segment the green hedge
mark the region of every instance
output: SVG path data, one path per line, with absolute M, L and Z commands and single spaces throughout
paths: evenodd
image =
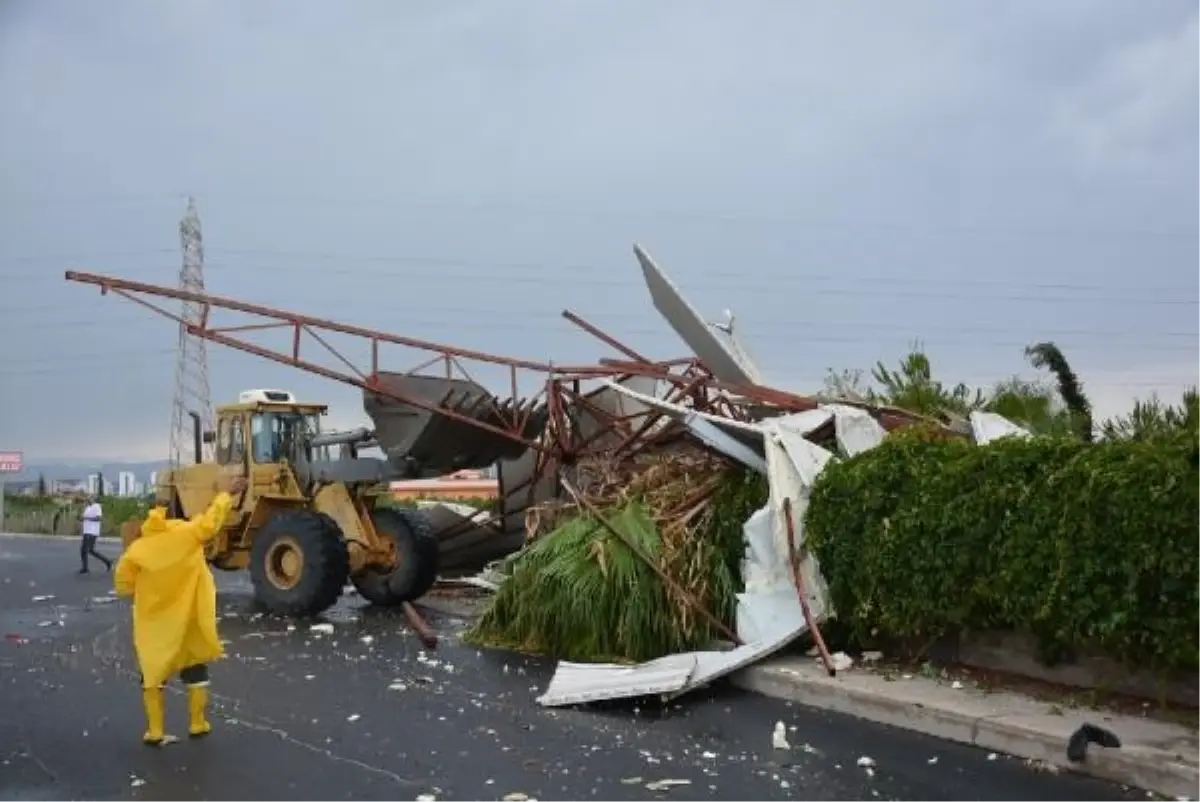
M 1004 629 L 1032 633 L 1049 659 L 1076 649 L 1095 648 L 1128 664 L 1159 669 L 1197 669 L 1200 596 L 1200 477 L 1195 436 L 1151 443 L 1111 442 L 1093 444 L 1057 438 L 1002 439 L 985 446 L 937 438 L 916 429 L 894 434 L 878 448 L 826 468 L 814 488 L 806 520 L 809 542 L 821 563 L 839 617 L 860 642 L 888 638 L 918 643 L 963 630 Z

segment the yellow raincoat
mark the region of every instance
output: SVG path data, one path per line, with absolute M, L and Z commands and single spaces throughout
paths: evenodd
M 224 653 L 216 629 L 216 593 L 214 579 L 204 557 L 204 546 L 222 527 L 233 503 L 230 494 L 219 493 L 204 513 L 190 520 L 167 520 L 163 507 L 152 509 L 142 525 L 141 534 L 122 554 L 115 569 L 114 584 L 118 596 L 133 597 L 133 639 L 145 689 L 160 687 L 171 677 L 185 667 L 212 662 Z

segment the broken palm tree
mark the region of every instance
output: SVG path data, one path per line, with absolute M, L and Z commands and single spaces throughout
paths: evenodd
M 575 481 L 564 481 L 569 500 L 541 509 L 533 543 L 509 561 L 509 573 L 488 609 L 466 638 L 477 644 L 517 649 L 579 662 L 640 661 L 711 645 L 715 639 L 736 640 L 731 628 L 737 596 L 741 589 L 740 564 L 744 547 L 742 525 L 749 512 L 762 504 L 766 483 L 702 449 L 680 445 L 669 453 L 645 454 L 621 462 L 605 458 L 588 459 L 575 467 Z

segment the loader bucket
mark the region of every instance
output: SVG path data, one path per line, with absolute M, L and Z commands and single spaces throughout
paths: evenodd
M 414 374 L 378 372 L 379 385 L 388 393 L 452 410 L 456 416 L 431 411 L 364 389 L 364 410 L 374 423 L 376 440 L 392 461 L 410 460 L 415 476 L 442 475 L 460 469 L 487 467 L 502 459 L 515 459 L 527 450 L 526 444 L 479 427 L 476 422 L 508 429 L 516 399 L 498 399 L 477 383 L 462 379 Z M 539 405 L 528 417 L 520 436 L 527 440 L 535 439 L 545 427 L 547 416 L 544 405 Z

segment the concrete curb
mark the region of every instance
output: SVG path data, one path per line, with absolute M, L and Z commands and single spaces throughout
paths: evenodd
M 854 668 L 832 679 L 810 659 L 785 657 L 748 667 L 730 677 L 736 686 L 772 697 L 845 714 L 1042 763 L 1172 797 L 1196 798 L 1200 783 L 1195 730 L 1163 722 L 1096 711 L 1051 712 L 1050 705 L 1012 694 L 953 689 L 920 676 L 897 680 Z M 1119 750 L 1090 746 L 1085 761 L 1077 765 L 1066 760 L 1066 740 L 1085 720 L 1112 730 L 1123 742 Z

